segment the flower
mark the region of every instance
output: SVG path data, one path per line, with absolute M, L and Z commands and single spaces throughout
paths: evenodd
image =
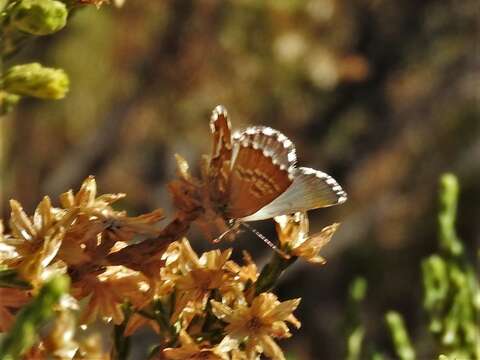
M 92 176 L 88 176 L 83 182 L 78 192 L 75 194 L 70 190 L 60 195 L 60 203 L 64 209 L 79 208 L 85 213 L 89 215 L 108 214 L 119 214 L 122 212 L 115 212 L 111 206 L 115 202 L 125 197 L 125 193 L 111 194 L 105 194 L 97 197 L 97 188 L 95 178 Z
M 172 196 L 175 207 L 185 214 L 191 214 L 201 209 L 201 211 L 193 220 L 194 223 L 208 240 L 213 241 L 222 236 L 230 240 L 234 240 L 234 233 L 227 224 L 225 220 L 215 207 L 210 198 L 206 179 L 208 170 L 206 161 L 202 165 L 203 181 L 192 176 L 189 171 L 189 166 L 185 159 L 177 154 L 176 157 L 178 179 L 169 183 L 169 189 Z
M 160 230 L 154 224 L 163 219 L 163 210 L 157 209 L 149 213 L 136 217 L 128 217 L 125 213 L 109 212 L 101 212 L 97 214 L 92 213 L 88 216 L 81 214 L 65 236 L 64 243 L 60 251 L 59 257 L 71 264 L 77 265 L 88 261 L 93 262 L 102 260 L 109 254 L 118 251 L 127 246 L 134 236 L 156 236 Z
M 163 353 L 167 359 L 172 360 L 224 360 L 229 359 L 228 352 L 231 351 L 233 346 L 236 346 L 236 343 L 231 341 L 223 341 L 218 345 L 213 347 L 209 346 L 208 342 L 198 344 L 190 337 L 186 331 L 182 330 L 179 337 L 182 346 L 175 348 L 167 348 L 163 350 Z
M 254 358 L 257 353 L 264 353 L 273 359 L 285 359 L 283 353 L 273 339 L 290 337 L 291 335 L 285 322 L 288 321 L 298 328 L 300 324 L 293 315 L 292 313 L 298 306 L 300 299 L 279 302 L 276 296 L 272 293 L 263 293 L 254 298 L 250 306 L 246 305 L 241 305 L 233 309 L 226 305 L 214 300 L 211 301 L 212 311 L 216 317 L 228 323 L 225 329 L 228 337 L 245 344 L 245 350 L 248 359 Z
M 0 289 L 0 330 L 6 330 L 14 318 L 15 309 L 30 298 L 53 273 L 68 273 L 63 278 L 72 282 L 69 301 L 76 306 L 77 315 L 50 305 L 48 310 L 57 315 L 39 335 L 37 345 L 28 351 L 26 359 L 34 359 L 50 356 L 86 359 L 92 358 L 107 359 L 109 354 L 103 352 L 99 336 L 79 335 L 75 330 L 78 321 L 81 329 L 86 329 L 86 325 L 99 319 L 119 326 L 125 336 L 129 336 L 146 324 L 160 335 L 161 343 L 155 356 L 159 359 L 253 360 L 264 356 L 281 360 L 285 358 L 275 340 L 291 336 L 287 323 L 299 327 L 300 323 L 292 314 L 301 299 L 280 302 L 273 293 L 269 293 L 259 285 L 265 278 L 264 272 L 259 276 L 257 267 L 249 254 L 244 251 L 242 265 L 231 260 L 232 249 L 217 249 L 198 254 L 184 237 L 193 221 L 213 236 L 217 230 L 227 227 L 225 221 L 211 205 L 206 187 L 207 180 L 197 180 L 189 175 L 187 162 L 177 157 L 180 178 L 170 187 L 179 210 L 170 224 L 160 230 L 155 224 L 163 218 L 163 212 L 159 209 L 137 217 L 129 217 L 125 211 L 117 211 L 111 205 L 125 194 L 98 195 L 95 179 L 91 176 L 84 181 L 77 193 L 70 190 L 60 196 L 61 208 L 53 207 L 49 198 L 45 197 L 37 207 L 33 216 L 28 216 L 17 201 L 11 200 L 10 233 L 5 235 L 0 221 L 0 266 L 4 267 L 2 281 L 9 286 L 24 285 L 30 290 Z M 303 257 L 310 261 L 319 261 L 318 251 L 334 232 L 336 224 L 316 236 L 308 237 L 308 220 L 305 214 L 299 213 L 293 216 L 276 218 L 282 249 L 296 257 Z M 284 270 L 285 259 L 275 257 L 279 266 L 267 265 L 276 274 Z M 18 284 L 12 281 L 17 274 L 22 278 Z
M 83 183 L 79 191 L 75 195 L 72 190 L 62 194 L 59 199 L 64 209 L 77 209 L 79 213 L 74 224 L 68 229 L 58 256 L 68 264 L 75 267 L 75 273 L 83 273 L 82 265 L 88 263 L 97 263 L 105 265 L 105 259 L 107 255 L 118 251 L 127 245 L 136 235 L 154 237 L 161 231 L 154 225 L 163 218 L 163 211 L 159 209 L 137 217 L 128 217 L 124 211 L 115 211 L 110 205 L 126 195 L 122 193 L 97 196 L 97 189 L 95 180 L 93 176 L 89 176 Z
M 66 264 L 61 260 L 56 258 L 64 237 L 67 228 L 73 221 L 77 212 L 74 208 L 67 211 L 52 208 L 49 197 L 45 197 L 37 207 L 32 218 L 28 217 L 18 202 L 14 200 L 9 201 L 12 209 L 10 220 L 11 236 L 7 239 L 4 238 L 5 243 L 15 248 L 14 256 L 3 261 L 7 266 L 16 268 L 21 276 L 32 284 L 35 290 L 43 283 L 53 275 L 66 272 Z
M 319 251 L 328 243 L 340 224 L 335 223 L 324 228 L 319 232 L 313 235 L 309 235 L 309 221 L 306 213 L 302 212 L 298 212 L 292 215 L 284 215 L 275 217 L 276 228 L 280 243 L 282 248 L 287 250 L 288 253 L 294 256 L 302 258 L 309 262 L 323 264 L 327 261 L 322 257 L 318 255 Z
M 12 236 L 4 233 L 4 226 L 2 221 L 0 219 L 0 264 L 6 264 L 10 260 L 18 259 L 19 255 L 15 246 L 18 242 L 18 240 L 13 238 Z
M 92 274 L 85 276 L 82 280 L 75 283 L 72 288 L 72 293 L 78 300 L 90 295 L 90 301 L 86 306 L 81 317 L 81 322 L 84 324 L 89 323 L 98 318 L 108 321 L 113 321 L 114 324 L 120 324 L 124 319 L 124 314 L 122 310 L 122 305 L 126 302 L 130 303 L 134 308 L 140 308 L 148 302 L 150 286 L 148 280 L 142 273 L 135 271 L 123 266 L 108 266 L 104 272 L 98 275 Z
M 212 291 L 217 290 L 222 294 L 235 290 L 235 278 L 236 274 L 229 271 L 225 266 L 232 252 L 232 248 L 223 251 L 215 250 L 204 253 L 199 259 L 193 251 L 187 240 L 183 240 L 180 248 L 179 259 L 186 259 L 178 264 L 180 272 L 177 274 L 173 271 L 164 273 L 163 279 L 173 281 L 178 292 L 175 310 L 172 316 L 172 322 L 176 321 L 183 311 L 190 314 L 187 318 L 191 319 L 193 314 L 204 311 Z
M 257 281 L 259 275 L 257 267 L 253 260 L 251 256 L 248 252 L 244 250 L 243 252 L 243 259 L 244 265 L 240 266 L 234 262 L 230 261 L 226 263 L 227 268 L 232 272 L 236 273 L 241 281 L 244 282 L 250 281 L 253 282 Z

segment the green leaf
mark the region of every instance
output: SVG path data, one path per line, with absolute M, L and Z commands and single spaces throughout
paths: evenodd
M 32 347 L 37 339 L 38 328 L 53 315 L 53 306 L 58 303 L 62 295 L 68 292 L 70 284 L 70 279 L 66 276 L 58 276 L 53 278 L 42 287 L 37 297 L 35 298 L 17 314 L 15 323 L 10 331 L 5 336 L 0 346 L 0 360 L 12 360 L 19 359 L 22 354 Z

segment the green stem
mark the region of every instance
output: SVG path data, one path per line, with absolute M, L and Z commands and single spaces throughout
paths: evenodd
M 346 360 L 357 360 L 361 358 L 363 343 L 365 332 L 365 328 L 362 323 L 360 315 L 361 311 L 360 307 L 361 303 L 365 297 L 367 288 L 367 281 L 362 277 L 356 277 L 350 285 L 346 320 L 345 325 L 347 335 L 346 348 Z
M 174 326 L 170 324 L 170 311 L 167 310 L 164 305 L 160 299 L 154 301 L 154 313 L 155 319 L 160 326 L 161 332 L 164 336 L 164 341 L 168 344 L 172 344 L 176 342 L 178 335 L 176 330 Z
M 131 307 L 127 303 L 123 307 L 124 317 L 125 315 L 124 321 L 120 324 L 114 326 L 114 345 L 112 349 L 112 359 L 119 360 L 127 360 L 130 348 L 130 337 L 125 336 L 124 334 L 126 326 L 132 313 Z
M 456 234 L 455 225 L 457 210 L 457 206 L 459 190 L 459 185 L 456 176 L 447 173 L 442 176 L 440 180 L 440 208 L 438 217 L 439 235 L 440 248 L 442 252 L 449 256 L 458 257 L 463 254 L 463 245 Z
M 286 268 L 295 262 L 297 258 L 293 257 L 289 259 L 286 259 L 274 252 L 269 263 L 265 265 L 261 272 L 255 286 L 255 295 L 268 291 L 272 289 L 283 272 Z
M 386 322 L 390 331 L 396 353 L 400 360 L 414 360 L 416 357 L 415 352 L 413 348 L 407 331 L 405 327 L 403 319 L 400 314 L 394 311 L 389 311 L 385 317 Z

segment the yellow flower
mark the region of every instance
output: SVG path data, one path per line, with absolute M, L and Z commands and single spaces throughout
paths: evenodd
M 129 302 L 135 309 L 140 308 L 146 304 L 150 297 L 150 286 L 147 278 L 141 273 L 122 266 L 109 266 L 101 275 L 89 274 L 72 286 L 72 293 L 79 300 L 91 294 L 89 302 L 84 310 L 80 321 L 85 324 L 93 321 L 98 318 L 118 324 L 124 320 L 124 315 L 121 307 L 124 302 Z
M 161 258 L 164 260 L 166 268 L 175 273 L 187 273 L 193 269 L 200 266 L 199 258 L 198 256 L 191 246 L 189 242 L 185 237 L 180 241 L 175 241 L 171 243 L 163 254 Z
M 136 217 L 129 217 L 122 213 L 104 212 L 96 214 L 91 213 L 90 215 L 81 214 L 77 219 L 75 224 L 69 230 L 66 234 L 60 252 L 59 257 L 70 265 L 78 265 L 87 262 L 99 261 L 103 259 L 109 254 L 118 251 L 127 246 L 128 242 L 135 236 L 147 236 L 154 237 L 161 231 L 153 225 L 163 218 L 163 211 L 159 209 L 152 212 Z
M 199 259 L 190 247 L 187 241 L 183 240 L 182 245 L 184 251 L 179 254 L 186 260 L 185 263 L 191 265 L 187 267 L 181 263 L 178 265 L 181 269 L 181 274 L 177 275 L 171 273 L 170 277 L 175 283 L 178 294 L 174 313 L 172 317 L 172 322 L 175 322 L 183 311 L 188 307 L 188 311 L 194 314 L 204 310 L 212 291 L 218 289 L 222 294 L 231 290 L 235 285 L 235 274 L 229 271 L 225 266 L 232 252 L 232 248 L 223 251 L 217 250 L 211 251 L 204 253 Z
M 248 281 L 255 282 L 259 275 L 257 267 L 253 260 L 251 256 L 248 252 L 244 250 L 243 252 L 243 261 L 245 265 L 241 266 L 237 264 L 232 261 L 228 261 L 225 266 L 232 272 L 236 273 L 239 278 L 243 283 Z
M 138 252 L 134 246 L 132 251 L 123 251 L 128 249 L 128 245 L 135 236 L 141 236 L 149 238 L 156 238 L 162 231 L 154 225 L 163 218 L 163 211 L 158 209 L 146 214 L 135 217 L 128 217 L 125 211 L 116 211 L 112 208 L 111 204 L 125 196 L 125 194 L 105 194 L 97 197 L 97 189 L 94 177 L 90 176 L 83 183 L 77 195 L 71 190 L 61 195 L 60 200 L 63 207 L 67 209 L 78 208 L 80 213 L 75 222 L 66 235 L 59 256 L 69 264 L 75 266 L 75 273 L 79 278 L 89 269 L 83 263 L 105 265 L 124 265 L 146 273 L 155 272 L 155 268 L 159 268 L 160 262 L 150 258 L 146 261 L 144 252 Z
M 306 213 L 302 212 L 298 212 L 292 215 L 284 215 L 275 217 L 276 227 L 277 232 L 282 249 L 286 249 L 289 254 L 298 257 L 302 258 L 309 262 L 323 264 L 327 261 L 317 253 L 329 242 L 340 224 L 335 223 L 324 228 L 319 232 L 313 235 L 309 235 L 309 221 Z
M 77 194 L 74 195 L 72 189 L 60 195 L 60 201 L 62 206 L 66 209 L 77 207 L 81 208 L 86 213 L 89 209 L 93 212 L 113 211 L 110 205 L 116 201 L 126 196 L 124 193 L 114 194 L 105 194 L 97 197 L 97 188 L 95 179 L 93 176 L 89 176 L 82 184 L 80 189 Z
M 4 226 L 2 220 L 0 220 L 0 264 L 6 264 L 9 262 L 14 261 L 19 258 L 20 254 L 17 251 L 15 246 L 22 242 L 18 239 L 16 239 L 9 235 L 4 233 Z
M 32 284 L 35 290 L 47 279 L 55 274 L 67 272 L 65 263 L 57 258 L 58 252 L 62 244 L 67 227 L 73 222 L 77 211 L 73 209 L 67 211 L 53 208 L 49 198 L 45 197 L 37 207 L 32 218 L 28 217 L 18 202 L 14 200 L 10 200 L 11 210 L 10 225 L 12 236 L 4 241 L 6 245 L 14 246 L 16 256 L 9 258 L 3 260 L 7 266 L 16 268 L 21 276 Z
M 279 302 L 276 296 L 271 293 L 263 293 L 254 298 L 250 306 L 246 305 L 240 305 L 234 309 L 217 301 L 211 300 L 212 310 L 216 317 L 228 323 L 225 329 L 228 337 L 240 342 L 245 342 L 245 350 L 248 359 L 255 358 L 257 353 L 263 353 L 273 359 L 283 360 L 285 358 L 282 351 L 272 338 L 285 338 L 291 336 L 285 321 L 287 321 L 298 327 L 300 326 L 299 322 L 294 317 L 292 313 L 298 306 L 300 299 L 296 299 L 283 302 Z
M 172 360 L 224 360 L 229 359 L 228 354 L 236 344 L 234 341 L 230 341 L 227 339 L 216 346 L 212 347 L 206 341 L 202 344 L 197 344 L 183 329 L 179 335 L 181 346 L 177 348 L 167 348 L 163 350 L 163 353 L 167 359 Z
M 128 217 L 126 212 L 116 211 L 111 207 L 112 203 L 124 197 L 124 194 L 106 194 L 97 197 L 97 189 L 95 180 L 91 175 L 83 183 L 79 191 L 75 195 L 72 190 L 60 195 L 61 205 L 66 209 L 77 209 L 79 213 L 73 225 L 69 227 L 61 247 L 58 257 L 71 266 L 75 266 L 74 274 L 83 274 L 82 264 L 89 263 L 107 264 L 105 258 L 110 254 L 118 251 L 127 246 L 130 241 L 137 235 L 151 237 L 157 236 L 161 231 L 154 225 L 163 218 L 163 211 L 158 209 L 150 213 L 135 217 Z

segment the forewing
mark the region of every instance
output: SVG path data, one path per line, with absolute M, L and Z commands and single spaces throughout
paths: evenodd
M 285 191 L 292 184 L 293 178 L 291 173 L 296 161 L 295 149 L 291 141 L 285 136 L 276 130 L 266 127 L 252 127 L 234 135 L 231 172 L 228 185 L 229 193 L 228 206 L 226 210 L 226 216 L 230 218 L 241 218 L 252 214 L 272 201 Z
M 227 202 L 227 186 L 230 168 L 230 162 L 232 154 L 231 126 L 226 109 L 223 106 L 219 105 L 213 110 L 210 122 L 210 124 L 213 140 L 213 144 L 208 171 L 208 179 L 209 193 L 212 200 L 217 204 L 221 204 Z
M 327 174 L 323 172 L 309 168 L 302 167 L 293 170 L 293 174 L 294 180 L 288 189 L 271 202 L 267 204 L 256 212 L 249 216 L 244 217 L 242 220 L 249 221 L 261 220 L 292 213 L 331 206 L 343 203 L 347 200 L 347 195 L 337 181 Z

